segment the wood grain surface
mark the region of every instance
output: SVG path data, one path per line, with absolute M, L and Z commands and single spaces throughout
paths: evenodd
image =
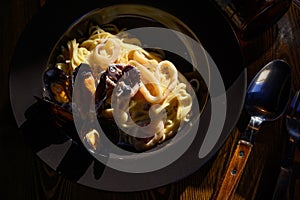
M 1 17 L 0 22 L 0 95 L 0 108 L 1 112 L 0 127 L 0 199 L 7 200 L 15 199 L 34 200 L 41 200 L 50 199 L 57 200 L 98 199 L 147 200 L 158 199 L 206 200 L 211 198 L 213 193 L 220 183 L 229 161 L 234 152 L 240 133 L 244 129 L 248 119 L 247 114 L 243 111 L 240 119 L 236 127 L 213 159 L 193 174 L 177 182 L 158 188 L 146 191 L 125 193 L 101 191 L 77 184 L 61 176 L 51 169 L 36 156 L 34 156 L 29 147 L 25 145 L 22 137 L 20 137 L 13 121 L 8 122 L 7 118 L 14 118 L 8 107 L 8 99 L 9 90 L 8 85 L 9 67 L 14 49 L 21 34 L 28 23 L 44 3 L 44 0 L 14 0 L 6 1 L 2 0 L 0 6 Z M 280 169 L 281 160 L 287 143 L 288 135 L 286 131 L 284 117 L 275 121 L 263 124 L 258 135 L 233 198 L 237 200 L 271 199 Z M 249 82 L 260 69 L 271 60 L 280 58 L 285 60 L 292 66 L 292 86 L 293 92 L 300 88 L 300 8 L 293 3 L 288 12 L 278 21 L 276 25 L 268 30 L 262 35 L 250 41 L 239 41 L 247 64 Z M 295 178 L 291 187 L 295 200 L 300 200 L 300 158 L 298 147 L 295 160 Z

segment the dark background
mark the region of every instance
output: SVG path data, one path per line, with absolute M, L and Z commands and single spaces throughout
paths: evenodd
M 44 3 L 43 1 L 33 0 L 1 0 L 0 9 L 1 14 L 0 23 L 0 151 L 0 199 L 87 199 L 176 199 L 208 199 L 218 184 L 214 181 L 221 177 L 231 154 L 239 133 L 236 129 L 218 153 L 214 163 L 179 182 L 167 186 L 144 192 L 122 194 L 99 191 L 81 186 L 58 175 L 32 154 L 31 148 L 24 143 L 24 138 L 20 135 L 15 123 L 10 107 L 9 98 L 9 88 L 8 81 L 10 64 L 19 40 L 25 28 Z M 278 22 L 277 26 L 269 30 L 255 41 L 247 42 L 240 41 L 244 51 L 245 61 L 240 68 L 247 67 L 249 79 L 265 64 L 274 58 L 282 58 L 288 61 L 293 68 L 293 92 L 300 87 L 300 8 L 292 5 L 288 13 Z M 280 159 L 287 140 L 283 117 L 276 122 L 268 123 L 262 127 L 263 134 L 259 137 L 248 164 L 245 175 L 242 179 L 234 199 L 270 199 L 280 165 Z M 199 12 L 199 8 L 185 1 L 174 1 L 170 7 L 170 1 L 146 1 L 150 4 L 157 5 L 173 14 L 177 15 L 182 14 L 182 20 L 201 33 L 203 21 L 208 19 L 215 20 L 208 11 Z M 295 199 L 299 199 L 299 164 L 299 155 L 296 159 L 296 193 Z M 229 40 L 224 40 L 217 31 L 211 36 L 215 39 L 214 43 L 223 43 L 224 47 Z M 226 49 L 220 49 L 225 54 L 219 57 L 219 62 L 226 61 Z M 58 19 L 63 15 L 60 13 L 53 13 L 53 17 Z M 227 68 L 225 73 L 234 75 L 234 70 Z M 213 21 L 205 24 L 211 27 L 215 25 Z M 71 1 L 65 0 L 68 4 L 72 7 Z M 63 2 L 57 1 L 58 6 Z M 202 19 L 202 23 L 196 22 Z M 203 18 L 194 17 L 199 15 Z

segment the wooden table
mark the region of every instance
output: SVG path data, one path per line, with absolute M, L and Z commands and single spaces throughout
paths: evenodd
M 185 199 L 209 199 L 216 188 L 225 170 L 238 138 L 240 131 L 244 129 L 246 112 L 242 112 L 241 119 L 225 143 L 212 161 L 187 178 L 160 188 L 140 192 L 120 193 L 95 190 L 72 182 L 58 175 L 38 158 L 34 156 L 29 148 L 18 135 L 13 134 L 16 130 L 7 124 L 7 118 L 13 118 L 12 113 L 8 112 L 8 82 L 9 64 L 19 37 L 26 25 L 43 4 L 44 0 L 13 0 L 1 2 L 0 10 L 2 14 L 0 38 L 1 49 L 0 72 L 0 93 L 1 99 L 0 106 L 1 112 L 0 125 L 0 154 L 1 158 L 0 171 L 0 191 L 1 199 L 76 199 Z M 262 134 L 258 136 L 245 170 L 233 199 L 271 199 L 277 176 L 279 172 L 281 159 L 286 146 L 287 136 L 283 117 L 278 120 L 263 124 L 261 130 Z M 248 81 L 267 63 L 273 59 L 281 58 L 287 61 L 292 67 L 292 92 L 300 88 L 300 7 L 292 4 L 289 10 L 276 25 L 254 40 L 246 42 L 240 41 L 244 56 L 246 60 L 248 72 Z M 296 174 L 294 185 L 295 199 L 300 199 L 300 154 L 298 147 L 295 162 Z

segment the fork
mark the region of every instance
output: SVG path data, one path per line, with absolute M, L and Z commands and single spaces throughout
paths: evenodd
M 295 94 L 293 98 L 287 111 L 286 118 L 286 127 L 289 134 L 289 139 L 285 156 L 281 166 L 280 171 L 275 188 L 273 195 L 273 200 L 292 199 L 293 199 L 293 193 L 288 191 L 292 179 L 293 171 L 293 163 L 295 151 L 296 147 L 300 140 L 300 90 L 298 90 Z

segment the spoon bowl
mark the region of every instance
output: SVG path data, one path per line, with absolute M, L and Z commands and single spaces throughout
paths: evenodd
M 275 120 L 282 115 L 286 107 L 290 94 L 291 79 L 290 75 L 291 71 L 289 65 L 285 61 L 277 59 L 270 62 L 263 68 L 257 74 L 253 79 L 249 85 L 247 91 L 245 103 L 245 108 L 250 115 L 258 117 L 266 121 L 271 121 Z

